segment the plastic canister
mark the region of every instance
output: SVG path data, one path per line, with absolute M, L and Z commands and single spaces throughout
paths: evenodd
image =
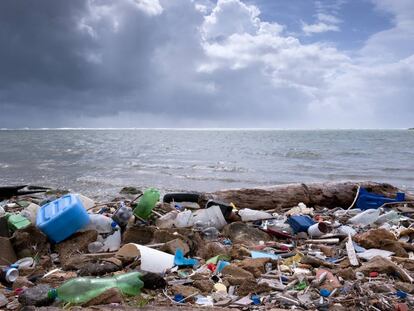
M 86 226 L 89 222 L 89 217 L 81 202 L 77 196 L 72 194 L 68 194 L 63 196 L 60 198 L 44 205 L 39 208 L 36 219 L 36 224 L 39 229 L 48 236 L 49 239 L 56 243 L 60 242 L 67 238 L 80 229 Z
M 133 213 L 131 209 L 130 208 L 126 206 L 124 202 L 121 202 L 119 207 L 115 212 L 112 217 L 113 220 L 121 227 L 126 227 L 128 223 L 128 222 L 131 217 Z
M 309 227 L 315 224 L 316 222 L 308 216 L 302 215 L 296 215 L 288 218 L 288 220 L 287 220 L 289 224 L 292 228 L 294 232 L 294 233 L 303 232 L 307 232 Z
M 308 228 L 308 232 L 309 236 L 314 237 L 319 237 L 327 233 L 331 230 L 330 226 L 326 223 L 324 222 L 320 222 L 313 225 Z

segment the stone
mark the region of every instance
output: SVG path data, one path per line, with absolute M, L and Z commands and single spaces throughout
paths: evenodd
M 379 273 L 391 274 L 395 274 L 402 280 L 406 282 L 411 282 L 412 280 L 410 276 L 401 268 L 391 261 L 387 259 L 380 256 L 375 256 L 375 257 L 366 263 L 365 263 L 359 268 L 354 271 L 361 272 L 368 276 L 370 272 L 375 271 Z
M 231 250 L 230 254 L 231 258 L 236 259 L 243 259 L 247 257 L 250 257 L 251 253 L 250 252 L 247 248 L 240 244 L 234 244 Z
M 154 233 L 156 229 L 156 227 L 152 227 L 148 226 L 145 227 L 133 225 L 134 226 L 128 226 L 126 230 L 123 235 L 123 244 L 132 243 L 134 243 L 143 245 L 150 244 L 152 241 L 154 237 Z
M 253 293 L 258 294 L 265 292 L 271 291 L 273 289 L 266 283 L 257 284 L 255 280 L 253 279 L 245 279 L 237 289 L 237 293 L 239 296 L 243 296 L 248 295 Z
M 12 289 L 14 290 L 18 288 L 31 287 L 35 285 L 31 282 L 25 277 L 20 276 L 13 282 Z
M 408 293 L 413 294 L 414 294 L 414 284 L 412 284 L 404 282 L 396 282 L 394 285 L 396 289 L 401 290 Z
M 48 293 L 51 288 L 49 285 L 45 284 L 41 284 L 34 287 L 28 288 L 23 291 L 23 293 L 19 295 L 18 300 L 22 305 L 27 306 L 33 305 L 34 306 L 38 307 L 43 306 L 47 306 L 53 303 L 54 299 L 49 298 Z
M 5 297 L 1 292 L 0 294 L 0 308 L 6 306 L 8 304 L 8 300 L 7 297 Z
M 179 249 L 183 250 L 184 255 L 186 255 L 189 253 L 190 249 L 187 243 L 186 243 L 181 239 L 174 239 L 164 244 L 160 250 L 174 255 L 177 249 Z
M 372 229 L 364 233 L 357 235 L 354 237 L 354 241 L 360 245 L 365 248 L 376 248 L 381 249 L 381 242 L 385 240 L 391 240 L 395 241 L 397 240 L 394 234 L 391 232 L 383 228 L 378 228 L 380 229 Z
M 265 273 L 265 264 L 273 261 L 269 258 L 247 258 L 238 263 L 237 266 L 238 266 L 251 273 L 257 278 L 261 276 L 261 274 Z
M 93 260 L 79 264 L 79 275 L 82 276 L 101 276 L 110 273 L 118 271 L 122 269 L 122 265 L 117 265 L 111 262 L 98 260 Z
M 88 306 L 101 305 L 113 303 L 123 303 L 124 301 L 122 294 L 119 289 L 115 288 L 110 288 L 98 296 L 85 303 L 84 306 Z
M 38 256 L 47 255 L 49 250 L 49 244 L 46 236 L 34 225 L 31 225 L 26 228 L 19 230 L 15 231 L 11 239 L 12 244 L 18 258 L 29 257 L 33 257 Z
M 235 222 L 225 226 L 222 232 L 222 234 L 230 239 L 234 243 L 241 243 L 249 245 L 257 245 L 261 241 L 268 241 L 272 240 L 271 236 L 259 229 L 248 225 L 248 224 L 241 222 Z
M 196 294 L 200 292 L 198 289 L 192 286 L 177 285 L 173 285 L 170 289 L 173 294 L 173 295 L 180 294 L 184 296 L 184 297 L 188 297 Z
M 152 289 L 152 290 L 161 288 L 165 288 L 167 284 L 166 280 L 160 275 L 155 273 L 148 272 L 144 272 L 143 274 L 142 272 L 141 280 L 142 280 L 144 284 L 144 288 L 148 289 Z
M 330 268 L 335 268 L 335 264 L 333 264 L 329 262 L 323 260 L 312 256 L 304 256 L 301 260 L 300 262 L 303 264 L 307 264 L 312 266 L 314 267 L 318 267 L 322 266 Z
M 76 233 L 66 240 L 56 245 L 57 252 L 59 253 L 59 258 L 62 265 L 65 270 L 65 265 L 68 260 L 82 252 L 87 252 L 87 248 L 90 243 L 96 241 L 98 233 L 94 230 L 88 230 L 88 231 Z
M 204 294 L 208 294 L 212 291 L 214 286 L 214 282 L 212 280 L 208 279 L 205 279 L 201 280 L 197 280 L 193 282 L 193 286 L 198 289 Z
M 230 264 L 223 268 L 222 272 L 221 272 L 223 276 L 228 276 L 236 278 L 241 278 L 248 279 L 246 278 L 252 279 L 254 278 L 253 274 L 251 272 L 244 270 L 244 269 L 233 264 Z
M 220 255 L 227 255 L 229 254 L 231 249 L 227 247 L 219 242 L 207 242 L 209 243 L 201 244 L 200 243 L 199 248 L 197 252 L 197 256 L 206 259 L 206 260 L 213 257 Z

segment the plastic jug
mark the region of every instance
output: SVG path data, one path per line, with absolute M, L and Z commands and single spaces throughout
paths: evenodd
M 152 212 L 153 209 L 160 198 L 160 193 L 157 189 L 151 188 L 146 190 L 141 198 L 133 212 L 137 216 L 145 220 L 149 217 Z
M 98 296 L 107 290 L 113 288 L 118 288 L 122 294 L 134 296 L 140 293 L 140 291 L 144 284 L 140 279 L 141 275 L 138 271 L 125 274 L 102 278 L 81 277 L 69 280 L 56 289 L 49 290 L 49 298 L 58 298 L 63 301 L 78 304 L 84 303 Z

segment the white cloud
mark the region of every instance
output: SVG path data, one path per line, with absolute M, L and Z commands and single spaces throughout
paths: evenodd
M 133 0 L 137 8 L 141 10 L 151 16 L 153 16 L 161 14 L 163 11 L 163 9 L 159 2 L 159 0 Z
M 302 29 L 306 35 L 309 35 L 315 33 L 321 33 L 331 31 L 340 31 L 339 27 L 336 25 L 332 24 L 328 24 L 321 22 L 314 24 L 309 24 L 303 23 Z

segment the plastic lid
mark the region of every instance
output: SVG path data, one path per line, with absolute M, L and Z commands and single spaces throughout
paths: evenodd
M 15 268 L 9 268 L 6 273 L 5 277 L 6 281 L 11 283 L 15 281 L 19 275 L 19 273 L 17 269 Z
M 115 228 L 119 225 L 114 221 L 112 221 L 111 226 L 113 228 Z

